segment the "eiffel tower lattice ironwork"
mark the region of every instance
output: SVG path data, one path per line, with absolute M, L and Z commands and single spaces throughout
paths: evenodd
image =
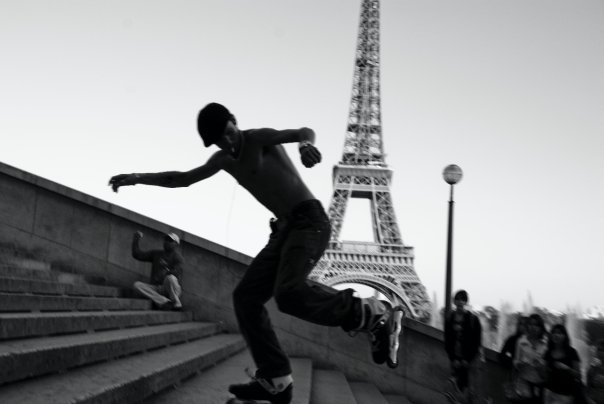
M 382 136 L 380 94 L 379 11 L 379 0 L 363 0 L 362 5 L 356 53 L 351 103 L 342 159 L 333 169 L 334 189 L 328 213 L 332 227 L 331 240 L 325 253 L 311 274 L 310 279 L 331 286 L 346 283 L 364 284 L 381 292 L 392 302 L 403 305 L 408 316 L 427 323 L 430 319 L 431 305 L 425 289 L 414 269 L 414 258 L 413 247 L 403 245 L 394 210 L 390 190 L 392 172 L 385 163 Z M 339 240 L 340 234 L 349 198 L 365 198 L 370 200 L 374 242 L 352 242 Z

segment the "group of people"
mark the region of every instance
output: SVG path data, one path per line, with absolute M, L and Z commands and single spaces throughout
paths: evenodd
M 511 402 L 547 404 L 604 404 L 604 368 L 602 364 L 604 357 L 604 339 L 597 344 L 597 353 L 588 370 L 585 383 L 583 382 L 581 370 L 581 360 L 576 349 L 572 347 L 568 331 L 563 324 L 555 324 L 547 331 L 543 318 L 538 314 L 518 318 L 516 333 L 507 339 L 499 355 L 500 362 L 509 372 L 509 380 L 506 386 L 506 395 Z
M 596 343 L 596 353 L 583 382 L 581 370 L 581 360 L 576 349 L 572 347 L 567 328 L 561 324 L 555 324 L 547 331 L 543 318 L 538 314 L 533 314 L 527 317 L 522 316 L 518 319 L 516 333 L 506 340 L 499 354 L 499 361 L 508 373 L 508 379 L 504 386 L 506 396 L 510 402 L 530 404 L 604 404 L 604 339 Z M 467 291 L 461 290 L 454 295 L 454 309 L 446 315 L 444 332 L 445 336 L 445 348 L 451 364 L 450 390 L 444 393 L 451 403 L 478 403 L 486 399 L 479 394 L 485 379 L 481 379 L 481 369 L 484 358 L 481 343 L 482 328 L 478 316 L 467 309 L 469 298 Z

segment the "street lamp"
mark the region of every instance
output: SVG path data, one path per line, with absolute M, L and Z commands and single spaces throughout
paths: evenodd
M 453 210 L 454 206 L 453 193 L 454 185 L 462 179 L 463 173 L 460 167 L 454 164 L 446 166 L 443 172 L 443 178 L 450 186 L 449 212 L 448 221 L 447 259 L 446 266 L 445 304 L 445 317 L 451 311 L 451 297 L 452 275 L 452 260 Z

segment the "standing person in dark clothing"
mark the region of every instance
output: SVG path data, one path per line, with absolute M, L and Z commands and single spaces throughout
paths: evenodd
M 189 171 L 140 174 L 121 174 L 111 178 L 110 184 L 116 192 L 120 186 L 143 184 L 167 187 L 185 187 L 208 178 L 223 170 L 233 177 L 276 217 L 271 222 L 271 234 L 267 244 L 254 259 L 233 294 L 234 307 L 239 326 L 258 369 L 247 384 L 230 385 L 229 391 L 241 400 L 266 400 L 276 404 L 288 404 L 292 401 L 293 383 L 290 361 L 280 345 L 264 305 L 273 296 L 280 311 L 319 325 L 341 327 L 346 331 L 358 331 L 370 334 L 373 360 L 379 364 L 387 363 L 390 367 L 398 366 L 398 341 L 403 313 L 402 306 L 393 307 L 388 303 L 374 298 L 362 299 L 355 297 L 352 289 L 340 291 L 306 280 L 308 276 L 326 248 L 330 238 L 330 222 L 321 204 L 306 186 L 282 144 L 297 142 L 302 164 L 310 168 L 321 161 L 321 154 L 314 145 L 316 133 L 308 128 L 277 130 L 268 128 L 240 130 L 234 116 L 222 105 L 210 102 L 198 114 L 198 131 L 206 147 L 216 144 L 220 150 L 213 154 L 205 164 Z
M 576 350 L 570 344 L 569 334 L 563 324 L 555 324 L 550 331 L 550 337 L 547 350 L 544 357 L 546 364 L 546 380 L 544 392 L 544 404 L 571 404 L 575 403 L 575 397 L 581 390 L 581 382 L 580 359 Z
M 526 330 L 526 326 L 528 321 L 528 317 L 520 315 L 517 320 L 516 327 L 516 332 L 512 335 L 507 338 L 498 356 L 499 362 L 507 369 L 513 369 L 513 360 L 515 356 L 516 351 L 516 347 L 518 340 L 521 336 L 525 334 Z
M 164 310 L 173 310 L 178 311 L 182 310 L 182 304 L 180 300 L 181 292 L 181 284 L 183 265 L 183 259 L 178 249 L 180 242 L 179 237 L 174 233 L 167 234 L 164 239 L 163 250 L 158 250 L 144 251 L 139 248 L 139 241 L 144 236 L 142 232 L 138 231 L 133 235 L 132 248 L 132 256 L 139 261 L 151 262 L 152 264 L 150 283 L 136 281 L 133 286 L 136 291 L 152 300 L 157 308 Z
M 459 290 L 454 296 L 454 301 L 455 309 L 448 314 L 445 324 L 445 349 L 449 357 L 451 364 L 452 377 L 451 382 L 458 395 L 462 395 L 461 399 L 469 403 L 474 402 L 477 391 L 475 386 L 477 374 L 479 352 L 481 347 L 482 329 L 479 318 L 465 308 L 469 299 L 466 290 Z M 451 401 L 457 402 L 458 399 L 455 394 L 448 393 L 447 396 Z
M 517 375 L 515 382 L 515 391 L 516 395 L 523 403 L 540 404 L 543 402 L 543 385 L 545 381 L 545 361 L 544 356 L 547 349 L 547 331 L 543 319 L 540 315 L 535 313 L 530 315 L 528 321 L 526 334 L 520 337 L 517 343 L 516 354 L 513 362 Z
M 526 333 L 528 321 L 528 316 L 519 315 L 517 319 L 516 328 L 516 332 L 507 338 L 498 356 L 499 362 L 507 371 L 507 380 L 504 385 L 505 394 L 509 401 L 513 401 L 516 397 L 515 386 L 516 372 L 514 366 L 514 360 L 516 356 L 516 349 L 519 339 Z

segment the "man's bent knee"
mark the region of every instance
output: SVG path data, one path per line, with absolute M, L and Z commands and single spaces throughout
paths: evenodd
M 177 285 L 179 284 L 178 279 L 175 275 L 167 275 L 164 280 L 164 282 L 167 282 L 173 285 Z
M 304 298 L 304 294 L 297 288 L 288 289 L 280 290 L 275 293 L 275 301 L 279 310 L 284 313 L 288 314 L 295 315 L 301 306 L 301 302 Z

